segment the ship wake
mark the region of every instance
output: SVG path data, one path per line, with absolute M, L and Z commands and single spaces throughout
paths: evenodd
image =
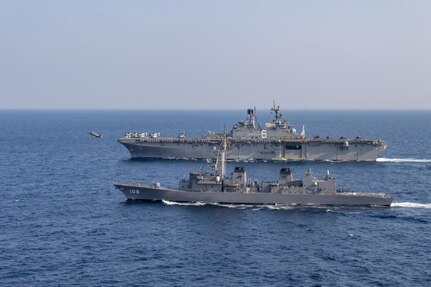
M 414 208 L 419 208 L 430 209 L 431 207 L 431 203 L 425 203 L 407 202 L 393 202 L 391 205 L 391 207 L 397 207 Z
M 431 159 L 424 159 L 406 158 L 377 158 L 376 161 L 379 162 L 399 163 L 431 163 Z
M 179 202 L 166 200 L 162 200 L 162 203 L 169 206 L 198 206 L 196 207 L 205 206 L 212 206 L 226 208 L 238 209 L 242 210 L 247 209 L 256 211 L 264 209 L 273 210 L 292 210 L 305 207 L 294 204 L 256 204 L 258 205 L 250 204 L 238 204 L 216 203 L 192 202 Z M 326 212 L 333 212 L 333 209 L 329 209 L 325 206 L 319 206 L 307 206 L 307 208 L 311 208 L 326 209 Z
M 293 205 L 255 205 L 233 204 L 228 204 L 212 203 L 208 205 L 210 205 L 227 208 L 244 209 L 248 209 L 259 210 L 265 208 L 271 210 L 289 210 L 296 209 L 301 206 Z M 431 209 L 431 203 L 404 202 L 393 202 L 390 207 L 412 208 L 427 209 Z M 163 204 L 171 206 L 204 206 L 208 203 L 200 202 L 179 202 L 166 200 L 162 200 Z M 313 206 L 315 208 L 325 208 L 327 207 Z M 327 212 L 332 212 L 332 209 L 328 209 Z
M 171 205 L 188 206 L 202 206 L 206 205 L 206 203 L 200 202 L 179 202 L 166 200 L 162 200 L 162 203 L 166 205 Z

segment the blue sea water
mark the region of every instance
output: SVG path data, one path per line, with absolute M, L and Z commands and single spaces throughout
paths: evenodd
M 130 161 L 128 151 L 115 140 L 127 131 L 157 131 L 164 135 L 175 136 L 183 130 L 188 136 L 206 134 L 208 130 L 221 131 L 244 117 L 244 111 L 0 111 L 0 285 L 9 286 L 238 286 L 429 286 L 431 282 L 431 187 L 431 111 L 291 111 L 286 114 L 299 131 L 304 124 L 308 135 L 363 136 L 387 140 L 388 149 L 376 163 L 244 163 L 250 178 L 275 179 L 281 166 L 290 166 L 298 178 L 310 167 L 321 178 L 328 168 L 337 179 L 340 187 L 364 191 L 393 193 L 396 202 L 389 208 L 322 208 L 198 205 L 167 203 L 129 203 L 121 193 L 113 188 L 112 182 L 158 182 L 172 186 L 189 171 L 204 168 L 206 163 L 198 161 Z M 258 111 L 259 121 L 270 119 L 269 111 Z M 87 134 L 93 130 L 103 133 L 103 138 L 97 139 Z M 228 170 L 232 171 L 236 163 L 229 163 Z

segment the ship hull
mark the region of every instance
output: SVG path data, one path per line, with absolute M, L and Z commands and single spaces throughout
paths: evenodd
M 229 143 L 226 153 L 227 160 L 240 161 L 265 160 L 270 161 L 376 161 L 378 155 L 387 147 L 382 141 L 351 141 L 346 148 L 345 141 L 341 140 L 312 140 L 272 141 L 256 140 L 254 141 L 233 141 Z M 146 140 L 138 139 L 122 138 L 117 141 L 124 145 L 129 151 L 132 158 L 139 158 L 143 159 L 150 158 L 175 159 L 204 159 L 216 157 L 216 151 L 220 145 L 220 141 L 196 140 L 191 140 L 187 141 L 174 139 L 154 140 Z
M 115 184 L 114 186 L 123 192 L 127 199 L 147 201 L 160 201 L 165 200 L 179 202 L 198 202 L 209 203 L 232 204 L 269 205 L 281 204 L 290 205 L 310 205 L 314 206 L 318 205 L 339 206 L 389 206 L 392 202 L 392 197 L 380 194 L 358 193 L 348 193 L 322 194 L 298 194 L 276 193 L 262 193 L 224 192 L 206 192 L 186 191 L 143 185 Z

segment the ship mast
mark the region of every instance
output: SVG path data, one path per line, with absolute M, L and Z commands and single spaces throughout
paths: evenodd
M 224 131 L 223 139 L 218 150 L 216 158 L 216 162 L 214 166 L 214 169 L 215 175 L 219 176 L 223 180 L 225 176 L 226 172 L 226 157 L 227 141 L 226 128 L 225 126 Z
M 276 106 L 275 101 L 274 99 L 273 101 L 273 107 L 271 109 L 275 114 L 275 118 L 276 122 L 279 122 L 279 118 L 280 119 L 282 118 L 282 114 L 280 112 L 280 106 Z
M 221 178 L 223 179 L 225 178 L 226 166 L 226 156 L 227 142 L 226 129 L 226 125 L 224 128 L 224 134 L 222 146 L 221 155 Z

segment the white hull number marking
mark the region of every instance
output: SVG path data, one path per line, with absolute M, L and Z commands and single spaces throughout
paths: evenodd
M 140 193 L 139 190 L 131 189 L 130 188 L 129 193 L 134 194 L 139 194 Z

